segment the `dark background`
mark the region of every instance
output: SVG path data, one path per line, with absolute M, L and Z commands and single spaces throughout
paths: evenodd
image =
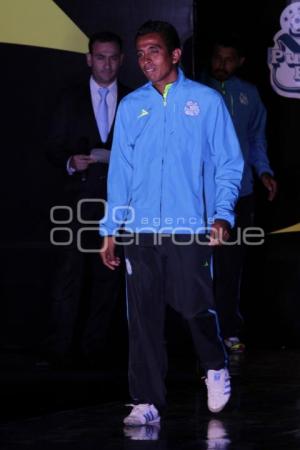
M 49 242 L 50 223 L 49 218 L 50 207 L 60 203 L 61 181 L 57 172 L 45 159 L 44 148 L 50 116 L 62 89 L 87 76 L 84 55 L 61 51 L 18 45 L 0 44 L 1 70 L 2 141 L 1 160 L 1 226 L 0 243 L 2 259 L 0 294 L 0 336 L 2 349 L 36 349 L 46 333 L 50 299 L 49 292 L 57 251 Z M 149 18 L 167 20 L 176 26 L 185 45 L 184 66 L 189 74 L 196 77 L 206 61 L 209 42 L 217 29 L 225 27 L 239 31 L 244 35 L 249 48 L 248 60 L 242 75 L 257 84 L 268 111 L 268 129 L 269 155 L 280 186 L 280 194 L 273 206 L 267 202 L 265 194 L 257 186 L 257 224 L 264 226 L 267 232 L 298 223 L 300 219 L 300 192 L 299 185 L 300 165 L 299 136 L 300 100 L 281 97 L 274 93 L 270 87 L 267 63 L 267 48 L 273 45 L 273 36 L 280 29 L 279 17 L 287 2 L 282 0 L 267 0 L 259 3 L 179 0 L 139 1 L 57 0 L 56 2 L 87 35 L 97 30 L 110 29 L 124 37 L 126 60 L 121 75 L 122 81 L 134 88 L 143 82 L 136 65 L 133 37 L 139 25 Z M 243 309 L 246 319 L 245 337 L 251 345 L 299 345 L 300 244 L 299 233 L 267 235 L 265 246 L 250 251 L 243 290 Z M 177 350 L 184 348 L 184 333 L 177 332 Z M 171 318 L 169 327 L 175 329 L 176 318 Z

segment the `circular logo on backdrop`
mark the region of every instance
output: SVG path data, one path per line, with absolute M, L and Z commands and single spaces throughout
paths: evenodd
M 271 84 L 274 90 L 280 95 L 287 97 L 300 98 L 300 2 L 296 1 L 285 8 L 282 12 L 280 19 L 281 30 L 274 36 L 274 47 L 268 49 L 268 63 L 270 70 L 270 74 Z

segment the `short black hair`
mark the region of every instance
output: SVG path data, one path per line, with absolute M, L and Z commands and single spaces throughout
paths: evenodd
M 122 52 L 123 44 L 122 40 L 120 36 L 112 32 L 108 31 L 101 31 L 103 32 L 98 32 L 91 35 L 89 40 L 88 49 L 89 47 L 89 52 L 92 53 L 94 43 L 97 42 L 105 43 L 108 42 L 113 42 L 117 44 L 119 46 L 120 52 Z
M 243 57 L 245 56 L 247 52 L 245 43 L 242 37 L 236 33 L 225 33 L 225 32 L 217 35 L 213 38 L 212 45 L 212 51 L 217 46 L 235 49 L 239 56 L 239 57 Z
M 135 43 L 139 37 L 152 33 L 159 33 L 163 38 L 169 52 L 170 53 L 177 48 L 181 48 L 181 44 L 179 36 L 174 26 L 168 22 L 155 20 L 149 20 L 142 25 L 138 30 L 135 37 Z

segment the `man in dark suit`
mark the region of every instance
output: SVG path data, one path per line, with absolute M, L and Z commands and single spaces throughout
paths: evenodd
M 91 78 L 85 83 L 70 90 L 63 97 L 54 117 L 47 148 L 47 154 L 50 161 L 64 172 L 65 180 L 64 196 L 61 203 L 72 209 L 74 218 L 70 227 L 73 233 L 73 244 L 64 248 L 54 282 L 52 317 L 52 331 L 48 345 L 51 355 L 62 364 L 79 357 L 87 362 L 99 360 L 106 346 L 106 337 L 122 284 L 122 272 L 118 270 L 112 272 L 101 264 L 98 251 L 101 244 L 97 229 L 98 222 L 105 212 L 100 199 L 106 199 L 106 183 L 114 123 L 117 106 L 122 97 L 129 93 L 129 89 L 119 83 L 117 78 L 123 59 L 121 38 L 110 32 L 101 32 L 90 37 L 87 63 L 91 71 Z M 82 231 L 86 226 L 91 229 Z

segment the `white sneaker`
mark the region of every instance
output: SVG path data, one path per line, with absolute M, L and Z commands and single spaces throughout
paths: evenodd
M 123 421 L 125 425 L 134 426 L 139 426 L 159 422 L 160 420 L 159 412 L 158 411 L 153 404 L 141 404 L 135 405 L 131 404 L 127 406 L 132 406 L 132 411 Z
M 220 412 L 224 407 L 228 401 L 231 394 L 230 378 L 227 368 L 217 370 L 208 370 L 207 374 L 206 383 L 208 394 L 208 409 L 212 412 Z

